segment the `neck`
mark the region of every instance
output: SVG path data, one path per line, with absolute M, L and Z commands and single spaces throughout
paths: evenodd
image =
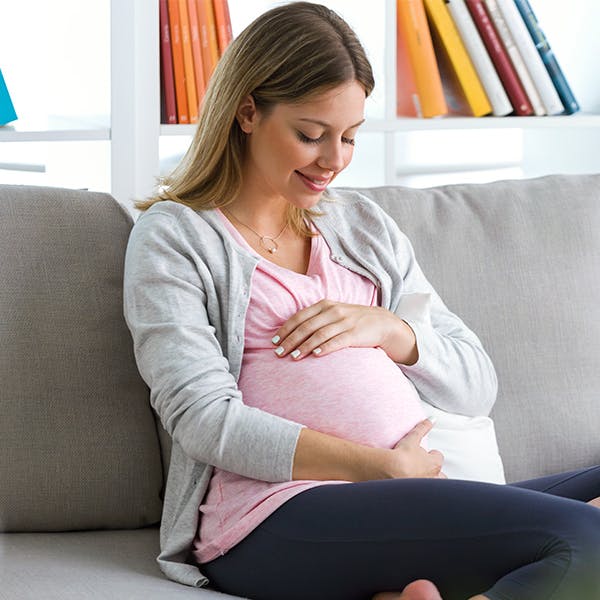
M 233 215 L 252 227 L 260 231 L 279 231 L 287 221 L 289 202 L 279 194 L 275 194 L 271 186 L 266 182 L 255 177 L 256 168 L 246 163 L 243 166 L 242 186 L 232 203 L 226 207 Z
M 240 221 L 244 224 L 264 234 L 270 234 L 277 233 L 285 226 L 288 216 L 288 209 L 289 205 L 286 201 L 272 202 L 258 201 L 260 202 L 253 202 L 242 200 L 239 198 L 224 209 L 227 213 Z

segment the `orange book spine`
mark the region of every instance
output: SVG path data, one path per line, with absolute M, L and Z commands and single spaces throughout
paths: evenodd
M 187 4 L 187 0 L 179 0 L 179 9 L 181 33 L 184 63 L 185 81 L 188 103 L 188 110 L 190 123 L 196 123 L 198 120 L 198 101 L 195 78 L 191 39 L 190 25 Z
M 178 123 L 183 124 L 189 124 L 189 119 L 187 93 L 185 81 L 185 73 L 182 42 L 181 35 L 181 26 L 179 13 L 178 0 L 168 0 L 169 23 L 171 34 L 171 42 L 173 58 L 173 65 L 177 106 Z
M 197 9 L 201 43 L 203 64 L 205 80 L 207 85 L 218 60 L 219 56 L 215 17 L 213 7 L 212 0 L 197 0 Z
M 396 64 L 396 101 L 397 115 L 401 117 L 422 117 L 421 108 L 412 65 L 409 58 L 408 49 L 405 36 L 400 34 L 400 28 L 399 17 L 397 13 L 397 27 Z
M 228 0 L 213 0 L 213 5 L 216 24 L 218 46 L 219 48 L 219 54 L 221 56 L 233 38 L 230 15 L 229 11 Z
M 198 104 L 201 104 L 203 98 L 206 90 L 206 84 L 204 76 L 200 35 L 196 0 L 187 0 L 188 4 L 188 11 L 190 27 L 190 32 L 194 69 L 196 88 Z
M 448 111 L 428 23 L 424 7 L 423 0 L 397 0 L 397 16 L 398 36 L 402 36 L 412 69 L 418 100 L 419 109 L 418 114 L 424 117 L 432 117 L 446 115 Z

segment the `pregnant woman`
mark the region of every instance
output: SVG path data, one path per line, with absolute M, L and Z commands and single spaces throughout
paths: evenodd
M 392 600 L 467 600 L 597 600 L 600 596 L 600 511 L 591 505 L 600 494 L 600 471 L 598 467 L 510 486 L 451 480 L 444 476 L 442 455 L 423 440 L 432 425 L 421 410 L 421 399 L 443 410 L 469 415 L 488 415 L 496 396 L 495 370 L 475 334 L 445 306 L 420 269 L 409 241 L 381 209 L 357 192 L 327 190 L 338 174 L 350 163 L 365 104 L 374 84 L 371 67 L 355 34 L 339 16 L 321 5 L 299 2 L 277 7 L 258 18 L 230 46 L 217 66 L 204 100 L 197 132 L 186 156 L 154 198 L 136 204 L 143 212 L 132 230 L 125 265 L 125 316 L 133 337 L 137 364 L 151 391 L 151 402 L 173 442 L 162 517 L 160 567 L 173 580 L 255 599 Z M 416 295 L 430 300 L 419 319 L 403 313 L 404 300 Z

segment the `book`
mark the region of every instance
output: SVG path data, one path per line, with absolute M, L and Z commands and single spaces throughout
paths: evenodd
M 190 27 L 190 35 L 193 59 L 197 98 L 198 104 L 201 104 L 203 98 L 206 90 L 206 84 L 204 76 L 200 35 L 198 20 L 196 0 L 187 0 L 188 4 L 188 11 Z
M 444 0 L 424 0 L 424 4 L 431 27 L 431 31 L 447 103 L 450 109 L 461 114 L 465 112 L 464 105 L 459 99 L 465 98 L 467 113 L 477 117 L 487 115 L 493 110 L 475 69 L 447 8 Z M 448 74 L 445 78 L 442 67 L 444 63 Z M 450 97 L 451 90 L 458 89 L 458 94 L 454 94 Z
M 490 18 L 494 24 L 497 32 L 510 58 L 514 68 L 520 80 L 532 106 L 535 116 L 542 116 L 546 114 L 540 95 L 536 87 L 512 35 L 496 0 L 484 0 Z
M 219 56 L 215 17 L 212 0 L 197 0 L 197 8 L 202 54 L 205 81 L 207 85 L 218 60 Z
M 181 24 L 179 14 L 178 0 L 168 0 L 168 13 L 170 29 L 170 34 L 176 97 L 178 124 L 189 124 L 188 102 L 185 78 L 185 72 L 181 34 Z
M 189 17 L 187 4 L 187 0 L 179 0 L 179 12 L 181 36 L 184 64 L 185 82 L 188 104 L 189 123 L 196 123 L 198 120 L 198 102 L 195 78 L 193 56 L 191 42 L 191 35 Z
M 397 0 L 397 110 L 399 116 L 435 117 L 448 114 L 448 109 L 445 99 L 440 75 L 425 11 L 423 0 Z
M 173 69 L 173 60 L 172 56 L 169 25 L 167 0 L 160 0 L 159 9 L 160 37 L 160 47 L 161 63 L 160 67 L 162 100 L 161 105 L 161 122 L 167 124 L 177 124 L 177 110 L 175 94 L 175 87 Z
M 15 120 L 18 118 L 1 70 L 0 71 L 0 125 L 5 125 Z
M 513 112 L 513 108 L 495 68 L 491 60 L 479 33 L 467 8 L 464 0 L 446 0 L 448 9 L 453 19 L 455 25 L 460 34 L 466 49 L 478 74 L 492 107 L 493 116 L 505 116 Z
M 216 25 L 219 54 L 221 56 L 233 38 L 231 21 L 228 3 L 228 0 L 213 0 L 213 5 Z
M 503 44 L 489 16 L 483 0 L 465 0 L 474 22 L 500 78 L 516 114 L 520 116 L 528 116 L 533 114 L 533 108 Z
M 556 89 L 528 30 L 526 25 L 513 0 L 496 0 L 502 14 L 524 61 L 541 98 L 542 103 L 546 113 L 550 115 L 555 115 L 564 112 L 564 107 Z
M 396 45 L 396 112 L 398 116 L 419 117 L 423 117 L 417 89 L 412 67 L 408 53 L 408 48 L 405 42 L 405 38 L 401 34 L 398 26 Z
M 581 109 L 566 79 L 552 50 L 544 33 L 541 28 L 528 0 L 514 0 L 537 49 L 558 93 L 566 114 L 573 114 Z

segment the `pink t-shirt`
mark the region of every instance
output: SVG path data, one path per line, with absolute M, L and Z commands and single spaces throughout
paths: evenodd
M 253 275 L 250 301 L 246 317 L 244 354 L 238 384 L 246 404 L 289 419 L 316 430 L 369 446 L 391 448 L 425 416 L 413 385 L 381 348 L 346 348 L 326 356 L 308 356 L 296 362 L 289 355 L 281 359 L 275 355 L 271 339 L 282 324 L 299 310 L 324 299 L 371 306 L 377 305 L 377 289 L 371 281 L 333 262 L 327 245 L 320 235 L 312 239 L 310 260 L 306 275 L 297 273 L 261 258 Z M 301 480 L 272 483 L 252 479 L 215 468 L 200 510 L 202 514 L 192 553 L 199 563 L 208 562 L 223 554 L 237 544 L 281 505 L 301 491 L 326 483 L 344 484 L 348 482 Z M 219 213 L 229 231 L 239 244 L 256 254 L 225 216 Z

